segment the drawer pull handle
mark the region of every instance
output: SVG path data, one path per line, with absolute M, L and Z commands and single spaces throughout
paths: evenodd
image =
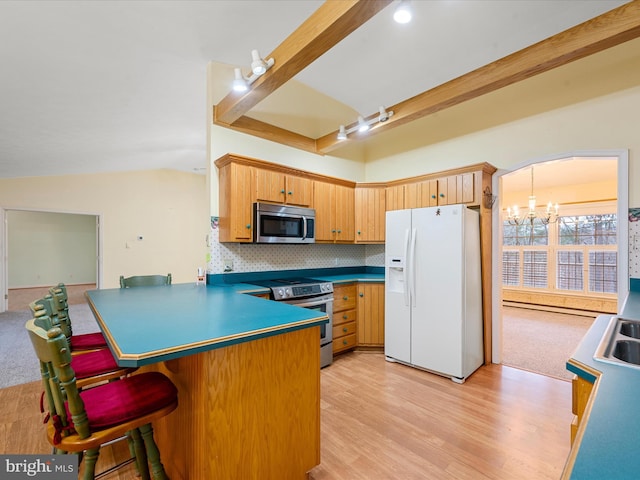
M 345 327 L 343 327 L 343 332 L 347 333 L 346 332 L 349 330 Z
M 345 295 L 343 298 L 344 301 L 347 301 L 348 299 L 347 295 L 346 297 Z
M 343 314 L 343 319 L 347 320 L 346 319 L 349 317 L 345 314 Z
M 343 345 L 347 345 L 348 344 L 347 340 L 343 340 Z
M 360 297 L 364 297 L 364 294 L 362 293 L 359 294 Z
M 246 226 L 247 229 L 250 229 L 251 227 L 250 223 L 249 225 L 248 223 Z

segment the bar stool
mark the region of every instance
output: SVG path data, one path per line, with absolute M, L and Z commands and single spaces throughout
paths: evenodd
M 35 319 L 30 319 L 25 325 L 41 366 L 42 381 L 49 410 L 47 421 L 47 438 L 57 453 L 70 452 L 83 454 L 84 468 L 83 480 L 94 480 L 96 464 L 101 446 L 128 434 L 132 439 L 139 476 L 146 480 L 150 479 L 149 463 L 154 480 L 168 480 L 153 436 L 152 423 L 173 411 L 178 405 L 177 388 L 166 376 L 158 372 L 143 373 L 81 391 L 78 386 L 67 341 L 60 328 L 54 327 L 48 331 L 38 326 Z
M 126 288 L 144 286 L 150 286 L 171 285 L 172 281 L 172 276 L 170 272 L 166 275 L 149 275 L 133 276 L 125 278 L 124 276 L 120 275 L 120 288 Z

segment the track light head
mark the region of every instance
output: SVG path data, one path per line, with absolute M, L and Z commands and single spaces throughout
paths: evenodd
M 232 87 L 234 91 L 239 92 L 244 92 L 248 90 L 247 80 L 242 75 L 240 68 L 234 68 L 234 79 L 232 83 Z
M 378 121 L 382 123 L 382 122 L 386 122 L 389 118 L 390 116 L 383 106 L 380 106 L 379 109 L 379 114 Z
M 358 120 L 358 132 L 362 133 L 368 131 L 370 127 L 368 123 L 364 121 L 363 117 L 359 115 Z
M 338 140 L 345 140 L 347 139 L 347 135 L 346 130 L 344 125 L 340 125 L 339 130 L 337 137 Z
M 267 65 L 265 61 L 260 57 L 258 50 L 252 50 L 251 54 L 252 56 L 252 60 L 251 67 L 253 74 L 260 76 L 264 74 L 267 69 Z
M 412 18 L 412 9 L 410 5 L 408 0 L 400 0 L 399 4 L 396 8 L 394 12 L 393 17 L 396 22 L 401 24 L 405 24 L 410 22 Z

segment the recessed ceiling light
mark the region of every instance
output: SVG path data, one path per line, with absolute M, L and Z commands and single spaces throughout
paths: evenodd
M 396 22 L 401 24 L 405 24 L 410 22 L 412 18 L 412 10 L 409 4 L 408 0 L 400 0 L 399 4 L 396 8 L 394 12 L 393 17 Z

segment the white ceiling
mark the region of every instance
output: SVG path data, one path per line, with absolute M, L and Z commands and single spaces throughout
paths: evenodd
M 6 1 L 0 1 L 0 108 L 0 178 L 163 168 L 191 171 L 206 166 L 207 92 L 207 63 L 214 62 L 248 69 L 251 50 L 257 48 L 265 57 L 322 4 L 319 0 L 285 1 Z M 381 105 L 392 105 L 627 2 L 614 0 L 522 0 L 518 1 L 452 0 L 412 0 L 416 18 L 409 25 L 396 25 L 391 18 L 395 2 L 295 77 L 297 81 L 346 105 L 334 118 L 326 112 L 308 111 L 308 116 L 324 115 L 333 130 L 340 123 L 350 124 L 356 118 L 344 118 L 346 111 L 370 115 Z M 279 98 L 284 109 L 287 99 Z

